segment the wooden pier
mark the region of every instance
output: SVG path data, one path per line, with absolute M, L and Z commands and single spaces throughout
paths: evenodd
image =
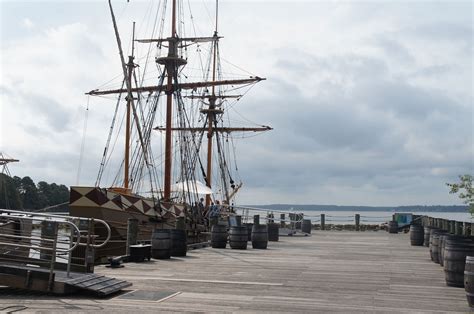
M 375 313 L 382 312 L 405 313 L 410 312 L 425 313 L 462 313 L 469 312 L 464 289 L 446 286 L 442 267 L 430 261 L 428 247 L 410 246 L 409 234 L 391 234 L 384 232 L 314 231 L 309 237 L 280 237 L 280 242 L 270 242 L 267 250 L 246 249 L 240 250 L 206 248 L 190 251 L 187 257 L 141 263 L 129 263 L 118 269 L 96 267 L 96 273 L 132 282 L 133 286 L 121 293 L 105 299 L 79 295 L 58 297 L 28 292 L 22 293 L 10 288 L 0 288 L 0 311 L 17 310 L 50 312 L 72 310 L 80 311 L 147 312 L 167 311 L 186 312 L 310 312 Z

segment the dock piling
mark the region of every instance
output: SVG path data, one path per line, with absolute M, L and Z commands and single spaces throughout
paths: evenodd
M 129 218 L 127 224 L 127 236 L 126 251 L 126 255 L 130 255 L 130 246 L 133 245 L 137 244 L 138 230 L 138 219 L 133 218 Z
M 257 225 L 261 224 L 260 223 L 260 215 L 254 215 L 253 219 L 254 221 L 254 226 Z
M 360 231 L 360 214 L 355 214 L 355 229 L 356 231 Z
M 461 235 L 463 234 L 462 223 L 463 222 L 455 221 L 455 234 L 457 235 Z

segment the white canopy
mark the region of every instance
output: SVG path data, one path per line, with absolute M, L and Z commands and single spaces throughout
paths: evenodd
M 195 181 L 187 180 L 189 181 L 185 181 L 179 182 L 171 186 L 171 191 L 174 192 L 186 192 L 198 194 L 213 194 L 214 192 L 208 187 L 203 183 L 199 181 Z

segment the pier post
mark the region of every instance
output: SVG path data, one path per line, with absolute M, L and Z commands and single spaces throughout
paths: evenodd
M 95 249 L 93 246 L 95 243 L 95 237 L 91 237 L 94 233 L 94 220 L 93 218 L 88 221 L 88 234 L 86 246 L 85 251 L 85 264 L 86 272 L 89 273 L 93 273 L 94 271 L 95 257 Z
M 456 234 L 456 230 L 455 221 L 451 220 L 449 222 L 449 226 L 448 231 L 453 234 Z
M 130 255 L 130 247 L 131 245 L 135 245 L 137 243 L 138 233 L 138 219 L 133 218 L 129 218 L 127 224 L 127 236 L 126 251 L 126 255 Z
M 449 224 L 450 224 L 449 220 L 443 219 L 441 219 L 441 223 L 442 223 L 441 227 L 442 229 L 450 231 L 450 227 Z
M 469 234 L 469 223 L 465 222 L 463 222 L 463 234 L 464 236 L 468 236 Z
M 462 235 L 462 222 L 456 221 L 455 222 L 455 234 L 458 235 Z
M 280 214 L 280 227 L 283 228 L 285 227 L 285 214 Z
M 360 214 L 355 214 L 355 229 L 356 231 L 360 231 Z
M 45 221 L 41 222 L 41 238 L 47 240 L 45 241 L 40 241 L 40 247 L 46 248 L 43 250 L 40 249 L 40 259 L 43 260 L 50 261 L 52 257 L 52 253 L 50 249 L 52 245 L 53 242 L 50 240 L 54 240 L 57 235 L 57 231 L 58 227 L 56 222 L 52 221 Z
M 321 230 L 325 230 L 325 214 L 321 214 L 321 218 L 320 220 L 321 226 Z
M 269 213 L 267 217 L 268 217 L 267 222 L 267 224 L 272 223 L 275 221 L 273 220 L 274 216 L 273 213 Z
M 235 215 L 237 226 L 242 226 L 242 216 L 238 215 L 236 217 Z
M 254 221 L 254 226 L 258 226 L 260 223 L 260 216 L 258 215 L 254 215 L 253 219 Z

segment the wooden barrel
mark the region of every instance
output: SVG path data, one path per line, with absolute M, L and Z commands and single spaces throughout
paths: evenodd
M 397 234 L 398 232 L 398 222 L 396 221 L 389 221 L 388 226 L 388 232 L 390 233 Z
M 268 244 L 268 230 L 267 225 L 254 225 L 252 229 L 251 239 L 252 243 L 252 247 L 255 249 L 266 249 Z
M 452 241 L 466 243 L 471 243 L 473 238 L 464 236 L 447 234 L 448 233 L 445 234 L 441 234 L 440 236 L 439 253 L 440 265 L 444 266 L 444 262 L 445 248 L 447 240 Z
M 213 225 L 211 231 L 211 247 L 214 248 L 226 248 L 228 235 L 227 228 L 225 225 Z
M 430 247 L 431 260 L 436 263 L 439 264 L 439 253 L 440 255 L 439 239 L 441 234 L 445 234 L 445 232 L 436 232 L 432 235 L 431 240 L 431 249 Z
M 170 254 L 172 256 L 186 256 L 187 248 L 187 240 L 186 231 L 182 229 L 171 229 L 170 234 L 171 243 Z
M 410 228 L 410 242 L 412 246 L 423 246 L 424 240 L 424 230 L 422 226 L 420 225 L 411 225 Z
M 438 259 L 440 266 L 444 267 L 444 251 L 446 240 L 445 242 L 446 238 L 450 235 L 446 234 L 440 234 L 439 239 L 439 243 L 438 247 L 439 247 Z
M 460 287 L 464 287 L 464 275 L 466 260 L 466 256 L 474 256 L 474 243 L 470 240 L 462 240 L 458 239 L 454 240 L 447 239 L 445 244 L 444 261 L 444 268 L 446 283 L 449 286 Z
M 248 238 L 247 227 L 245 226 L 232 226 L 230 229 L 229 240 L 229 244 L 232 250 L 233 249 L 246 249 L 247 247 Z
M 252 223 L 246 223 L 243 225 L 247 227 L 248 241 L 251 241 L 251 238 L 252 228 L 254 224 Z
M 464 285 L 466 293 L 466 297 L 469 305 L 472 308 L 474 308 L 474 256 L 466 256 L 466 261 L 464 275 Z
M 430 256 L 432 261 L 436 263 L 439 263 L 439 236 L 441 234 L 443 234 L 447 232 L 445 230 L 437 229 L 432 229 L 430 233 L 430 247 L 429 245 L 430 251 Z
M 432 229 L 434 229 L 435 228 L 431 227 L 427 226 L 429 227 L 424 227 L 424 245 L 425 247 L 429 247 L 430 233 Z
M 151 254 L 154 259 L 169 259 L 171 255 L 170 256 L 171 240 L 171 236 L 170 229 L 155 229 L 152 234 L 152 245 Z
M 270 241 L 274 242 L 279 241 L 279 224 L 275 223 L 270 223 L 267 225 L 268 229 L 268 241 Z
M 301 231 L 305 233 L 311 233 L 311 229 L 312 225 L 311 224 L 311 220 L 309 219 L 303 219 L 301 227 Z

